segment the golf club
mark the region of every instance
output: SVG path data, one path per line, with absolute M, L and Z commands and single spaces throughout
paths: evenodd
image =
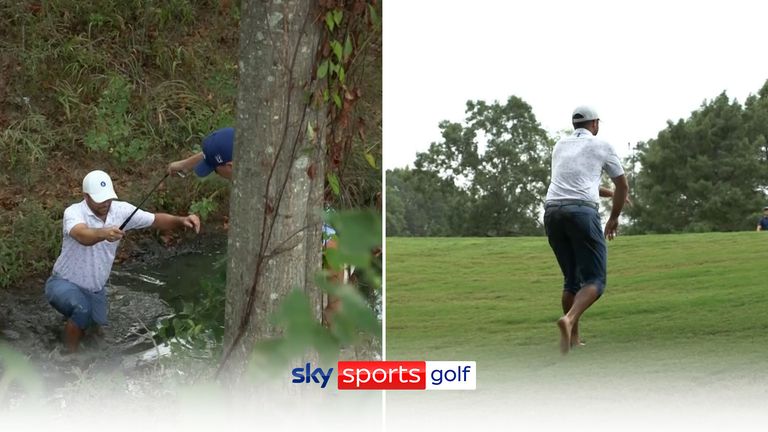
M 167 172 L 156 185 L 152 189 L 128 217 L 120 226 L 119 228 L 121 232 L 128 223 L 138 210 L 157 188 L 169 175 Z

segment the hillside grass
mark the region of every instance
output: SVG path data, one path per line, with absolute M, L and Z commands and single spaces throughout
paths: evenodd
M 60 221 L 65 207 L 82 199 L 81 186 L 83 175 L 96 168 L 111 174 L 119 197 L 137 204 L 162 176 L 167 164 L 200 151 L 201 138 L 217 128 L 234 125 L 239 27 L 238 2 L 211 0 L 130 0 L 126 1 L 24 0 L 0 3 L 0 166 L 0 289 L 18 287 L 33 278 L 47 275 L 61 245 Z M 228 185 L 223 181 L 199 181 L 190 175 L 187 179 L 170 178 L 144 205 L 149 210 L 181 214 L 194 212 L 220 220 L 228 211 Z
M 675 378 L 723 381 L 763 376 L 768 368 L 768 339 L 765 332 L 768 321 L 768 235 L 762 232 L 627 236 L 609 242 L 608 283 L 604 296 L 581 318 L 581 334 L 588 344 L 563 357 L 558 353 L 558 333 L 555 322 L 562 314 L 560 303 L 562 276 L 545 238 L 388 238 L 386 253 L 386 359 L 478 360 L 479 384 L 507 380 L 536 382 L 578 376 L 582 379 L 631 377 L 655 380 Z

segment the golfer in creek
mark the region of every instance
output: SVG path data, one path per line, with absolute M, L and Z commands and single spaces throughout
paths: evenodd
M 596 111 L 590 107 L 582 106 L 575 109 L 572 114 L 573 134 L 557 142 L 552 153 L 551 180 L 546 197 L 544 221 L 549 244 L 553 251 L 564 277 L 562 300 L 563 315 L 557 322 L 560 332 L 560 351 L 566 355 L 571 348 L 580 344 L 578 325 L 581 316 L 602 294 L 606 286 L 607 258 L 605 238 L 611 241 L 617 233 L 619 216 L 628 194 L 628 185 L 618 156 L 610 144 L 597 138 L 599 127 L 599 118 Z M 600 195 L 614 197 L 611 213 L 603 231 L 598 210 Z M 615 186 L 615 191 L 600 188 L 601 171 L 607 172 Z
M 49 303 L 67 319 L 65 326 L 65 344 L 70 353 L 78 350 L 80 339 L 85 329 L 92 325 L 105 325 L 107 321 L 107 304 L 106 285 L 119 243 L 126 231 L 150 227 L 162 230 L 189 228 L 199 233 L 200 221 L 197 215 L 177 216 L 161 213 L 154 214 L 141 210 L 126 202 L 118 201 L 111 179 L 107 173 L 96 170 L 86 175 L 83 181 L 83 200 L 68 207 L 64 212 L 62 250 L 54 266 L 52 274 L 45 284 L 45 295 Z M 130 218 L 123 231 L 118 227 Z

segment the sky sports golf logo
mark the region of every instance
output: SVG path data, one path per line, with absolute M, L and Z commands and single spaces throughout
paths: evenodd
M 477 375 L 475 361 L 342 361 L 337 363 L 337 389 L 342 390 L 475 390 Z M 298 384 L 319 384 L 322 388 L 326 388 L 334 372 L 334 368 L 324 369 L 319 367 L 315 368 L 308 362 L 303 368 L 299 367 L 292 370 L 292 382 Z

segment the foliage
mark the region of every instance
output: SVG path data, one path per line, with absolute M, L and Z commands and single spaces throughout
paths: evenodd
M 472 198 L 468 192 L 457 187 L 451 180 L 442 178 L 433 172 L 405 168 L 386 171 L 387 191 L 387 236 L 442 236 L 461 235 L 466 229 L 469 220 Z
M 132 130 L 136 129 L 136 123 L 128 113 L 128 108 L 130 93 L 130 87 L 127 81 L 119 75 L 109 77 L 94 113 L 95 123 L 92 129 L 86 133 L 84 140 L 86 146 L 92 150 L 111 153 L 121 163 L 140 160 L 146 157 L 149 145 L 146 141 L 139 138 L 131 138 Z
M 336 284 L 329 281 L 329 275 L 343 267 L 355 266 L 357 273 L 363 275 L 358 283 L 370 287 L 376 292 L 375 299 L 380 299 L 381 283 L 381 257 L 373 255 L 372 251 L 381 247 L 381 218 L 371 211 L 347 211 L 327 215 L 327 222 L 336 228 L 337 249 L 326 250 L 327 269 L 317 275 L 316 282 L 321 289 L 338 297 L 341 301 L 340 311 L 334 315 L 333 325 L 329 330 L 315 320 L 308 300 L 303 292 L 296 290 L 285 298 L 278 312 L 271 318 L 276 325 L 284 328 L 283 337 L 265 341 L 259 344 L 254 355 L 260 365 L 281 366 L 312 348 L 328 361 L 336 358 L 341 347 L 353 345 L 360 342 L 362 337 L 375 338 L 380 335 L 380 323 L 375 312 L 378 306 L 369 302 L 362 294 L 359 286 Z M 202 281 L 198 298 L 190 302 L 184 302 L 182 311 L 162 320 L 158 333 L 159 339 L 171 342 L 172 346 L 180 352 L 197 357 L 217 357 L 221 353 L 224 330 L 224 312 L 226 277 L 226 260 L 222 259 L 214 265 L 215 275 Z
M 404 226 L 393 225 L 388 233 L 394 235 L 504 236 L 515 235 L 539 235 L 543 233 L 539 215 L 549 178 L 549 159 L 553 143 L 536 120 L 530 106 L 518 97 L 512 96 L 503 104 L 498 102 L 468 101 L 465 123 L 440 122 L 442 141 L 432 144 L 427 152 L 418 153 L 414 170 L 393 171 L 389 177 L 395 182 L 391 191 L 402 206 L 403 215 L 395 215 L 395 222 L 403 220 Z
M 0 218 L 0 288 L 8 288 L 26 274 L 47 271 L 60 250 L 61 238 L 61 219 L 45 209 L 38 203 L 30 201 L 24 201 L 13 213 Z
M 0 341 L 0 402 L 4 401 L 9 393 L 9 389 L 12 384 L 19 384 L 22 389 L 28 394 L 34 396 L 39 396 L 42 394 L 43 384 L 39 374 L 30 366 L 28 359 L 8 346 L 4 342 Z
M 226 259 L 221 259 L 213 265 L 213 275 L 200 281 L 200 290 L 197 298 L 190 302 L 184 301 L 181 311 L 161 321 L 158 331 L 159 339 L 170 341 L 173 347 L 190 353 L 195 356 L 218 356 L 221 349 L 224 332 L 224 314 L 226 278 Z
M 201 200 L 193 202 L 189 210 L 189 214 L 197 214 L 203 221 L 207 220 L 208 216 L 217 209 L 217 204 L 213 199 L 216 193 L 212 196 L 204 197 Z
M 54 145 L 54 137 L 49 120 L 42 114 L 29 112 L 24 118 L 13 122 L 0 133 L 0 149 L 3 149 L 4 157 L 11 169 L 18 168 L 27 172 L 37 164 L 45 163 L 49 151 Z
M 632 192 L 636 204 L 628 209 L 628 213 L 634 220 L 633 231 L 638 232 L 700 232 L 754 229 L 758 214 L 765 202 L 768 173 L 767 152 L 765 141 L 768 131 L 762 121 L 768 117 L 767 82 L 759 97 L 751 96 L 746 109 L 723 93 L 714 99 L 705 103 L 687 119 L 668 124 L 655 139 L 638 146 L 637 161 L 641 166 Z
M 320 2 L 325 29 L 315 75 L 319 85 L 314 100 L 326 108 L 326 179 L 325 200 L 332 208 L 358 208 L 373 205 L 375 195 L 382 190 L 380 164 L 382 152 L 381 126 L 382 122 L 381 102 L 382 76 L 381 48 L 382 44 L 381 5 L 371 0 L 356 0 L 348 2 Z
M 295 290 L 284 299 L 278 312 L 271 318 L 275 324 L 283 329 L 282 337 L 259 342 L 254 351 L 251 364 L 252 370 L 278 368 L 310 351 L 317 353 L 322 363 L 329 364 L 338 358 L 340 348 L 358 343 L 364 338 L 378 338 L 381 333 L 380 323 L 374 311 L 375 307 L 367 302 L 357 286 L 333 283 L 329 279 L 330 273 L 353 265 L 358 273 L 364 274 L 364 282 L 370 285 L 378 293 L 381 289 L 381 258 L 373 253 L 381 247 L 381 217 L 372 211 L 347 211 L 331 213 L 325 219 L 336 231 L 337 249 L 326 249 L 327 270 L 316 277 L 316 283 L 326 292 L 340 299 L 341 306 L 334 315 L 330 328 L 323 327 L 314 317 L 309 301 L 303 292 Z
M 237 60 L 239 14 L 237 2 L 174 0 L 92 0 L 52 0 L 0 2 L 0 130 L 0 163 L 6 168 L 0 172 L 0 219 L 9 221 L 20 211 L 19 187 L 26 187 L 24 197 L 59 219 L 61 206 L 52 202 L 52 197 L 66 203 L 87 170 L 98 168 L 107 170 L 117 182 L 121 197 L 142 197 L 154 177 L 144 173 L 163 170 L 168 161 L 181 159 L 199 150 L 201 138 L 214 129 L 233 124 L 238 71 Z M 212 195 L 229 186 L 223 183 L 196 182 L 190 187 L 190 181 L 167 181 L 169 194 L 160 189 L 148 204 L 167 212 L 187 212 L 190 202 L 198 201 L 197 207 L 212 216 L 228 209 L 226 194 Z M 51 266 L 54 256 L 40 256 L 36 249 L 39 242 L 33 232 L 16 233 L 30 238 L 10 238 L 10 221 L 0 228 L 0 244 L 12 258 L 3 260 L 2 266 L 14 266 L 13 272 L 1 274 L 6 286 Z M 21 256 L 37 256 L 36 265 L 18 268 Z M 55 181 L 41 181 L 54 175 Z

